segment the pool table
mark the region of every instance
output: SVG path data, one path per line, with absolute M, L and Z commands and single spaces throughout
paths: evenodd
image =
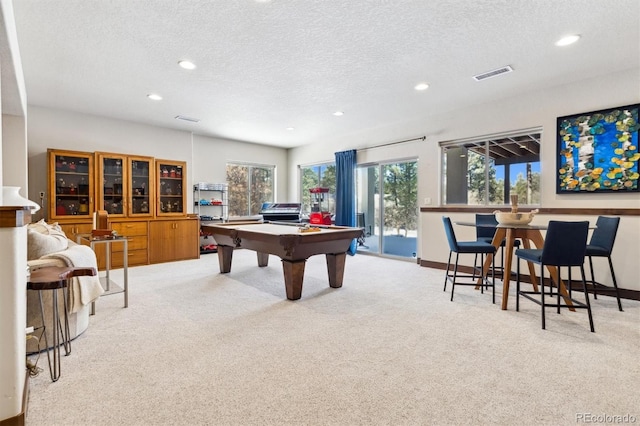
M 233 251 L 236 247 L 257 251 L 258 266 L 263 267 L 268 265 L 269 253 L 281 257 L 284 273 L 286 295 L 289 300 L 298 300 L 301 296 L 305 264 L 309 256 L 325 253 L 330 287 L 339 289 L 342 285 L 347 250 L 353 240 L 363 236 L 363 229 L 337 226 L 317 226 L 318 230 L 311 232 L 300 232 L 301 225 L 296 223 L 269 222 L 249 222 L 241 223 L 207 224 L 201 226 L 203 231 L 212 235 L 218 247 L 218 258 L 221 273 L 230 273 Z

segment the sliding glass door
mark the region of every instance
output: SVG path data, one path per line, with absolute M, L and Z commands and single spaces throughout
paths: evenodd
M 359 251 L 410 258 L 415 258 L 417 250 L 417 228 L 418 214 L 417 191 L 417 161 L 413 160 L 401 161 L 361 166 L 357 170 L 357 193 L 358 225 L 365 228 L 365 241 L 357 247 Z

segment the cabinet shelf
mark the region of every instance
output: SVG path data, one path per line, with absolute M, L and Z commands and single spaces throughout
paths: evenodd
M 79 172 L 56 170 L 56 174 L 64 175 L 81 176 L 87 176 L 88 174 L 88 172 Z

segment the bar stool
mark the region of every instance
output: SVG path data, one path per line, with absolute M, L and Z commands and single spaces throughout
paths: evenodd
M 588 244 L 586 250 L 586 257 L 588 257 L 591 280 L 586 281 L 592 285 L 595 300 L 597 297 L 599 289 L 601 294 L 614 293 L 616 297 L 619 311 L 623 311 L 620 299 L 619 291 L 613 266 L 611 256 L 620 220 L 620 217 L 611 217 L 599 216 L 596 223 L 596 227 Z M 613 289 L 595 281 L 592 257 L 606 257 L 608 262 L 613 284 Z
M 482 294 L 485 287 L 492 287 L 492 303 L 495 303 L 495 257 L 496 249 L 491 243 L 479 241 L 470 241 L 458 242 L 451 221 L 449 217 L 444 216 L 442 218 L 446 235 L 450 249 L 445 276 L 444 287 L 443 291 L 446 291 L 447 281 L 452 282 L 451 299 L 452 302 L 456 285 L 477 286 L 475 279 L 477 271 L 481 277 L 482 275 L 482 268 L 479 272 L 474 264 L 473 275 L 465 274 L 460 274 L 458 271 L 459 256 L 461 253 L 470 254 L 492 255 L 492 281 L 488 282 L 488 277 L 482 277 L 483 284 L 480 287 Z M 453 274 L 450 274 L 451 258 L 454 251 L 456 254 L 455 262 Z M 459 281 L 459 278 L 467 279 L 472 278 L 472 282 Z
M 33 271 L 32 270 L 26 286 L 28 290 L 38 291 L 39 300 L 40 302 L 41 325 L 33 329 L 36 330 L 42 329 L 41 336 L 44 336 L 47 353 L 47 357 L 51 378 L 53 382 L 57 381 L 60 376 L 60 346 L 63 345 L 65 350 L 65 357 L 71 353 L 71 347 L 68 316 L 67 297 L 67 289 L 69 280 L 75 276 L 96 275 L 97 271 L 93 268 L 59 267 L 44 267 Z M 46 330 L 42 292 L 48 290 L 52 290 L 52 304 L 53 344 L 51 348 L 53 353 L 53 363 L 51 358 Z M 58 310 L 58 292 L 61 288 L 63 292 L 64 318 L 64 328 L 62 327 L 61 320 Z
M 579 308 L 587 310 L 591 333 L 595 331 L 586 283 L 584 264 L 589 223 L 588 221 L 578 222 L 550 221 L 542 249 L 519 249 L 514 253 L 518 259 L 517 268 L 516 311 L 519 311 L 520 295 L 541 306 L 542 329 L 546 329 L 545 312 L 545 307 L 556 307 L 558 315 L 561 308 Z M 545 286 L 544 267 L 556 267 L 558 280 L 561 280 L 561 267 L 566 267 L 568 272 L 568 286 L 571 287 L 572 282 L 571 267 L 579 267 L 581 274 L 581 278 L 585 299 L 584 303 L 580 301 L 573 299 L 568 295 L 565 299 L 565 304 L 561 302 L 560 282 L 554 283 L 557 288 L 556 303 L 546 302 L 545 297 Z M 520 289 L 520 259 L 540 265 L 540 291 L 524 291 Z M 553 280 L 549 280 L 549 295 L 553 297 Z M 573 303 L 567 303 L 567 299 Z

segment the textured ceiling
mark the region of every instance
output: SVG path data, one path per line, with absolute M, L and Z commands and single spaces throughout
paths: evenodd
M 14 2 L 15 17 L 29 105 L 58 108 L 190 131 L 196 134 L 287 147 L 316 143 L 381 126 L 400 123 L 553 86 L 640 66 L 640 0 L 561 0 L 274 0 L 270 1 L 240 0 L 22 0 Z M 478 82 L 471 76 L 510 64 L 515 72 Z M 558 38 L 572 32 L 583 35 L 578 43 L 561 49 L 553 44 Z M 190 72 L 177 66 L 178 59 L 192 60 L 198 67 Z M 195 124 L 174 119 L 178 114 L 202 120 Z M 429 82 L 430 88 L 422 93 L 413 89 L 418 82 Z M 164 99 L 156 103 L 146 98 L 147 93 L 159 93 Z M 331 114 L 337 110 L 345 112 L 341 118 Z

